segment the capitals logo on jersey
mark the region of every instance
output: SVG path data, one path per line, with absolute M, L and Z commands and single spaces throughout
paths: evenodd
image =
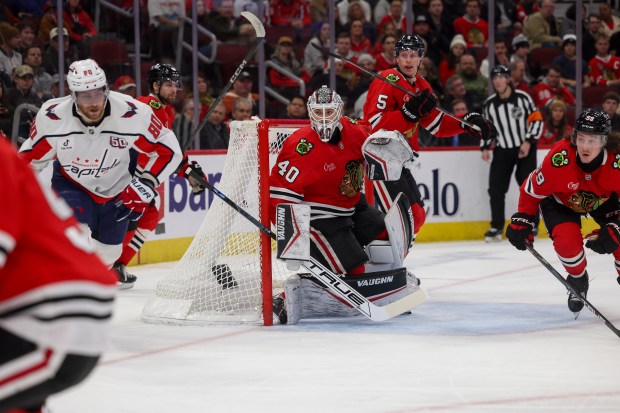
M 57 104 L 53 104 L 46 109 L 46 116 L 51 119 L 54 120 L 60 120 L 60 119 L 54 112 L 54 108 L 59 105 Z
M 136 105 L 131 102 L 127 101 L 128 108 L 125 114 L 121 116 L 124 118 L 130 118 L 137 114 L 137 109 Z

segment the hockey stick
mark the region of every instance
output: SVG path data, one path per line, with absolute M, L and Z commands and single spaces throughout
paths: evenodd
M 338 55 L 319 45 L 315 43 L 311 42 L 310 43 L 312 46 L 323 53 L 335 58 L 340 59 L 348 63 L 357 68 L 368 75 L 381 80 L 389 84 L 407 94 L 411 96 L 415 96 L 415 94 L 401 86 L 388 80 L 377 73 L 369 70 L 361 66 L 355 62 L 345 57 Z M 452 118 L 474 129 L 475 130 L 480 131 L 479 127 L 454 115 L 438 106 L 437 107 L 438 110 L 447 116 Z
M 190 138 L 184 145 L 182 149 L 184 153 L 191 145 L 199 132 L 207 122 L 211 114 L 215 108 L 221 101 L 226 94 L 230 89 L 253 55 L 265 38 L 265 30 L 263 25 L 259 19 L 252 13 L 245 11 L 240 14 L 247 19 L 254 28 L 257 38 L 248 51 L 228 82 L 212 104 L 203 119 L 198 126 L 192 133 Z
M 312 273 L 314 277 L 320 281 L 335 295 L 350 305 L 368 318 L 374 321 L 383 321 L 392 318 L 426 302 L 428 298 L 426 291 L 420 288 L 415 292 L 384 306 L 379 306 L 373 303 L 357 291 L 350 287 L 335 274 L 311 257 L 309 261 L 302 262 L 303 266 Z M 276 235 L 248 212 L 240 207 L 233 201 L 203 178 L 199 173 L 188 167 L 185 172 L 190 175 L 217 196 L 223 201 L 234 209 L 272 239 L 276 239 Z
M 535 250 L 530 242 L 526 242 L 526 247 L 531 254 L 545 267 L 549 270 L 554 277 L 563 284 L 566 289 L 578 297 L 590 311 L 603 321 L 607 327 L 613 331 L 620 338 L 620 331 L 584 297 L 571 286 L 553 266 L 547 262 L 545 258 L 543 257 Z

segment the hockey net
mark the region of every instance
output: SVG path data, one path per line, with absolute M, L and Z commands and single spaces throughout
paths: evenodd
M 250 323 L 272 325 L 271 297 L 274 289 L 278 289 L 290 274 L 283 263 L 274 258 L 275 245 L 270 238 L 233 208 L 216 196 L 190 246 L 169 275 L 158 283 L 154 293 L 143 310 L 142 319 L 147 322 L 169 324 Z M 218 190 L 237 205 L 269 228 L 269 172 L 285 139 L 299 127 L 307 125 L 308 121 L 274 120 L 231 122 L 229 147 Z

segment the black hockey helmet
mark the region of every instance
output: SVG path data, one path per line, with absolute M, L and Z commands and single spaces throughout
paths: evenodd
M 169 64 L 163 64 L 157 63 L 150 68 L 147 75 L 148 87 L 149 91 L 153 93 L 152 86 L 155 81 L 160 85 L 165 81 L 170 81 L 174 82 L 179 83 L 180 77 L 179 73 L 175 67 Z
M 511 72 L 509 68 L 505 65 L 496 65 L 491 71 L 491 78 L 493 78 L 497 76 L 501 76 L 505 77 L 510 78 Z
M 405 34 L 397 41 L 395 47 L 394 52 L 394 56 L 397 57 L 401 51 L 406 50 L 417 51 L 420 57 L 424 57 L 425 45 L 423 39 L 419 35 L 415 34 L 411 35 Z
M 605 145 L 607 140 L 607 136 L 611 129 L 611 118 L 606 112 L 600 109 L 587 108 L 581 112 L 575 122 L 575 126 L 571 141 L 574 145 L 576 142 L 576 138 L 577 132 L 580 132 L 604 136 L 603 141 L 603 145 Z

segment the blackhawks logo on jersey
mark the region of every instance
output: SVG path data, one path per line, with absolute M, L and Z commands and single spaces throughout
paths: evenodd
M 620 153 L 616 153 L 614 156 L 614 162 L 612 163 L 612 167 L 615 169 L 620 169 Z
M 308 154 L 313 148 L 313 144 L 307 141 L 307 139 L 303 138 L 297 143 L 295 150 L 297 153 L 303 156 Z
M 580 213 L 589 213 L 595 210 L 601 206 L 608 198 L 604 196 L 599 196 L 594 193 L 586 191 L 580 190 L 572 195 L 567 201 L 568 206 L 574 211 Z
M 338 188 L 339 190 L 339 194 L 348 198 L 354 198 L 361 190 L 363 182 L 363 173 L 362 162 L 359 160 L 352 160 L 347 163 L 345 167 L 345 174 L 340 183 Z
M 152 101 L 149 101 L 149 105 L 155 109 L 157 110 L 161 108 L 162 106 L 160 102 L 154 100 L 150 100 Z
M 552 166 L 557 167 L 561 167 L 569 164 L 569 160 L 567 156 L 567 154 L 568 154 L 566 150 L 561 151 L 553 154 L 550 158 Z
M 395 83 L 399 81 L 400 77 L 392 73 L 391 73 L 387 75 L 386 78 L 389 81 Z

